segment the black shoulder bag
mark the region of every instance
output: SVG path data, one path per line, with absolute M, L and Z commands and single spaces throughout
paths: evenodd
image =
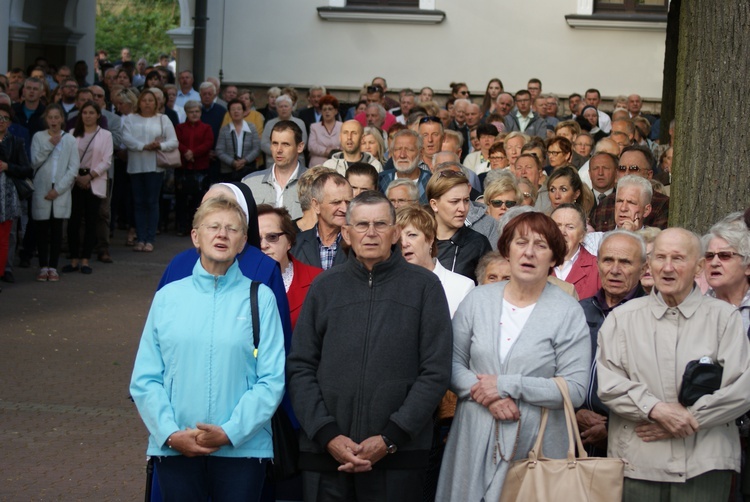
M 681 388 L 678 397 L 679 403 L 686 407 L 692 405 L 701 397 L 707 394 L 711 394 L 720 389 L 723 375 L 723 368 L 719 365 L 712 362 L 701 362 L 701 360 L 693 360 L 688 363 L 683 376 Z
M 271 419 L 274 456 L 272 463 L 268 471 L 268 476 L 275 481 L 281 481 L 295 476 L 299 471 L 297 466 L 299 454 L 299 447 L 297 435 L 291 423 L 284 410 L 279 406 Z M 257 360 L 260 334 L 260 328 L 258 298 L 259 281 L 251 281 L 250 296 L 254 351 L 254 355 Z

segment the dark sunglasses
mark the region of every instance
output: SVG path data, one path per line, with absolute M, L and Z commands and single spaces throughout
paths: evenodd
M 490 200 L 490 203 L 493 208 L 500 208 L 504 205 L 506 206 L 505 207 L 509 209 L 517 205 L 517 202 L 512 200 Z
M 372 85 L 367 87 L 366 92 L 369 94 L 379 92 L 377 93 L 381 93 L 383 92 L 383 88 L 380 86 L 376 85 Z
M 624 165 L 618 165 L 618 170 L 622 172 L 628 171 L 633 172 L 638 172 L 642 170 L 639 166 L 635 165 L 626 166 Z
M 735 252 L 725 251 L 721 251 L 719 252 L 707 252 L 703 255 L 708 262 L 712 261 L 715 256 L 718 256 L 719 260 L 723 262 L 730 260 L 733 256 L 745 257 L 740 254 Z
M 266 240 L 269 243 L 277 243 L 282 235 L 285 235 L 284 232 L 274 233 L 270 232 L 261 237 Z
M 431 116 L 426 116 L 422 118 L 421 118 L 418 124 L 422 124 L 430 122 L 438 123 L 442 123 L 439 117 Z

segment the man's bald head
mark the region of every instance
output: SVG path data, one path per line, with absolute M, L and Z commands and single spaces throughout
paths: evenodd
M 609 153 L 618 157 L 620 153 L 620 147 L 615 141 L 608 138 L 603 138 L 595 145 L 594 152 L 597 153 L 604 152 Z

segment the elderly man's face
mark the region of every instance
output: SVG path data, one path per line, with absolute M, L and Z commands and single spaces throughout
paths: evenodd
M 477 104 L 472 104 L 467 107 L 466 118 L 466 122 L 469 127 L 472 127 L 478 124 L 480 119 L 480 108 Z
M 194 79 L 191 73 L 184 72 L 179 75 L 179 81 L 181 89 L 185 90 L 192 87 L 194 82 Z
M 402 114 L 407 118 L 409 114 L 414 107 L 414 96 L 412 95 L 405 96 L 400 97 L 400 106 Z
M 92 86 L 88 88 L 92 94 L 94 102 L 102 109 L 106 108 L 105 94 L 104 90 L 98 86 Z
M 456 103 L 453 108 L 453 112 L 455 120 L 460 124 L 462 124 L 466 122 L 467 105 L 464 103 Z
M 618 188 L 616 195 L 615 206 L 615 222 L 618 228 L 629 230 L 636 230 L 643 227 L 643 220 L 651 213 L 651 205 L 645 203 L 644 196 L 640 187 L 632 185 L 627 185 Z
M 645 269 L 646 264 L 642 261 L 641 248 L 639 243 L 635 238 L 624 235 L 614 235 L 606 240 L 599 249 L 597 261 L 601 280 L 607 301 L 611 307 L 620 302 L 638 283 Z
M 546 99 L 546 110 L 547 116 L 552 117 L 556 117 L 558 112 L 558 103 L 556 99 L 552 97 Z
M 626 175 L 637 175 L 647 179 L 651 179 L 653 175 L 653 171 L 648 161 L 644 155 L 637 151 L 629 151 L 621 155 L 618 168 L 617 177 L 618 180 Z
M 308 100 L 310 105 L 317 110 L 319 109 L 319 101 L 324 95 L 322 90 L 315 89 L 317 90 L 312 90 L 309 94 Z
M 406 187 L 402 186 L 397 186 L 388 190 L 387 196 L 392 205 L 397 209 L 407 206 L 416 205 L 417 203 L 417 199 L 412 199 L 409 191 Z
M 419 152 L 417 147 L 418 143 L 417 138 L 410 135 L 403 135 L 395 138 L 391 154 L 393 159 L 395 169 L 400 173 L 407 174 L 411 174 L 418 165 L 418 158 Z
M 376 127 L 381 128 L 384 122 L 384 118 L 381 118 L 379 111 L 377 107 L 368 107 L 366 110 L 366 118 L 368 125 Z
M 505 116 L 509 114 L 512 109 L 514 105 L 514 99 L 510 94 L 504 93 L 499 95 L 497 101 L 497 110 L 500 115 Z
M 628 96 L 627 106 L 628 112 L 635 116 L 639 114 L 641 110 L 642 106 L 642 101 L 640 96 L 636 94 Z
M 228 102 L 232 100 L 237 98 L 237 96 L 238 90 L 236 86 L 227 86 L 224 91 L 224 100 Z
M 423 154 L 431 156 L 441 150 L 443 140 L 443 136 L 441 132 L 441 125 L 434 122 L 426 122 L 419 125 L 419 133 L 423 141 Z
M 617 168 L 615 166 L 612 158 L 606 155 L 598 155 L 590 160 L 590 175 L 593 187 L 595 189 L 601 193 L 605 192 L 614 186 Z
M 547 116 L 546 102 L 546 98 L 539 97 L 534 100 L 535 107 L 537 112 L 540 116 L 545 117 Z
M 649 261 L 650 269 L 654 279 L 654 285 L 661 294 L 665 302 L 671 307 L 679 305 L 690 293 L 694 285 L 695 277 L 702 272 L 705 260 L 700 254 L 699 244 L 694 236 L 684 229 L 676 228 L 671 228 L 663 231 L 656 237 Z
M 313 208 L 319 219 L 330 227 L 334 227 L 341 228 L 346 222 L 346 212 L 349 204 L 353 197 L 353 190 L 348 182 L 338 186 L 333 180 L 328 180 L 325 185 L 323 199 L 320 201 L 313 199 Z
M 342 234 L 346 242 L 350 245 L 358 260 L 369 270 L 375 265 L 388 259 L 391 253 L 391 247 L 397 243 L 401 234 L 395 225 L 390 213 L 390 205 L 386 203 L 369 205 L 359 205 L 351 211 L 350 220 L 351 224 L 344 227 Z

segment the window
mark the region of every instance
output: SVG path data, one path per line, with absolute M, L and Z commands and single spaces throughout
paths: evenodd
M 404 7 L 419 8 L 419 0 L 347 0 L 347 5 L 352 6 L 370 6 L 393 7 Z
M 594 13 L 622 13 L 645 14 L 666 14 L 668 10 L 668 0 L 595 0 Z

